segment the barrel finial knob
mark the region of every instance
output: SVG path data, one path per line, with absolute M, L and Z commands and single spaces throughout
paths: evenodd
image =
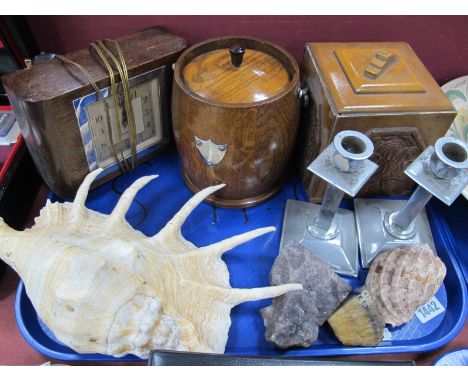
M 232 65 L 236 67 L 240 67 L 242 63 L 245 50 L 242 46 L 238 45 L 236 45 L 230 48 L 231 61 Z

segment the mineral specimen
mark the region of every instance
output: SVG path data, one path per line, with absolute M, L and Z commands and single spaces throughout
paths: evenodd
M 270 276 L 270 285 L 279 285 L 287 283 L 298 283 L 303 285 L 303 290 L 290 292 L 286 295 L 274 298 L 272 305 L 261 310 L 266 329 L 266 339 L 280 348 L 287 348 L 295 346 L 308 347 L 317 339 L 319 328 L 327 319 L 351 291 L 351 287 L 337 275 L 321 260 L 294 240 L 284 246 L 280 254 L 275 261 Z
M 418 308 L 432 298 L 441 285 L 446 273 L 446 269 L 442 261 L 435 255 L 427 244 L 426 245 L 401 247 L 379 254 L 372 262 L 366 281 L 366 288 L 375 301 L 379 310 L 382 314 L 386 323 L 396 326 L 409 322 Z
M 328 322 L 332 328 L 336 336 L 344 345 L 359 346 L 375 346 L 383 340 L 385 322 L 375 303 L 367 290 L 364 289 L 361 293 L 348 298 L 341 307 L 340 307 L 329 317 Z

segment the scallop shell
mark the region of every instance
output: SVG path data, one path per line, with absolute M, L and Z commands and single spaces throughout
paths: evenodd
M 376 302 L 378 307 L 384 318 L 386 323 L 396 326 L 409 322 L 418 308 L 432 298 L 441 285 L 446 273 L 446 269 L 443 263 L 427 245 L 401 247 L 379 254 L 372 262 L 366 281 L 366 288 Z
M 360 294 L 354 295 L 347 299 L 340 308 L 335 311 L 328 319 L 328 321 L 338 339 L 345 345 L 358 346 L 376 346 L 383 340 L 385 323 L 384 319 L 368 291 L 364 289 Z
M 110 215 L 106 215 L 87 209 L 84 205 L 90 185 L 102 170 L 98 169 L 87 176 L 80 187 L 73 203 L 47 203 L 32 228 L 21 232 L 11 229 L 0 218 L 0 258 L 13 267 L 23 280 L 28 296 L 42 320 L 60 341 L 79 353 L 100 353 L 120 357 L 130 353 L 146 359 L 151 349 L 163 349 L 223 353 L 226 345 L 230 323 L 231 307 L 243 302 L 275 297 L 290 291 L 303 289 L 300 283 L 249 289 L 234 289 L 230 287 L 228 270 L 221 258 L 222 253 L 266 233 L 274 231 L 274 227 L 260 228 L 199 249 L 181 235 L 181 226 L 192 210 L 208 196 L 225 185 L 209 187 L 194 195 L 157 235 L 148 237 L 132 228 L 125 220 L 125 215 L 137 192 L 156 176 L 141 177 L 127 189 Z

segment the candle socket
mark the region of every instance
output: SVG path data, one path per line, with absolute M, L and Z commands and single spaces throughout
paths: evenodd
M 408 245 L 429 244 L 435 252 L 435 248 L 429 224 L 424 209 L 431 197 L 435 196 L 446 204 L 450 206 L 468 183 L 468 152 L 466 143 L 453 137 L 443 137 L 438 140 L 434 146 L 427 147 L 415 161 L 405 170 L 405 174 L 419 185 L 407 201 L 354 199 L 354 203 L 362 265 L 367 268 L 374 257 L 381 252 Z
M 353 211 L 340 209 L 339 205 L 345 193 L 354 197 L 378 167 L 368 159 L 373 154 L 373 145 L 369 138 L 361 133 L 350 131 L 342 131 L 336 135 L 332 143 L 309 165 L 308 170 L 325 180 L 328 186 L 321 205 L 313 204 L 295 200 L 288 200 L 284 218 L 280 249 L 291 240 L 295 240 L 326 262 L 338 273 L 357 277 L 359 268 L 358 249 L 358 241 Z

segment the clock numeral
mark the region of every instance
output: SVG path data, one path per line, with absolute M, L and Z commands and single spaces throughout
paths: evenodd
M 103 116 L 101 115 L 99 115 L 95 117 L 95 122 L 97 123 L 101 123 L 103 120 Z

